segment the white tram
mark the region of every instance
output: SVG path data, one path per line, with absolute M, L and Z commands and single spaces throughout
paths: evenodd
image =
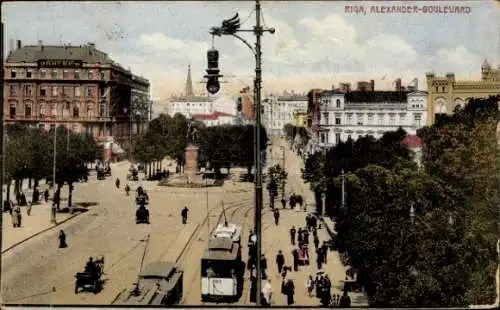
M 243 286 L 244 263 L 241 258 L 241 249 L 239 243 L 228 237 L 210 238 L 208 246 L 203 255 L 201 261 L 201 297 L 203 301 L 219 300 L 226 300 L 230 301 L 237 300 L 241 297 Z
M 219 238 L 226 237 L 232 239 L 233 242 L 240 244 L 242 232 L 242 226 L 240 225 L 235 224 L 231 223 L 229 223 L 224 224 L 219 224 L 215 230 L 214 229 L 213 236 L 215 238 Z

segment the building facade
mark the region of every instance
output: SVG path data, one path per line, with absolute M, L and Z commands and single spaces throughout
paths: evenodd
M 485 98 L 496 95 L 500 95 L 500 65 L 495 69 L 485 60 L 481 67 L 481 80 L 477 81 L 461 81 L 455 80 L 455 74 L 449 73 L 444 77 L 439 77 L 432 73 L 426 73 L 428 98 L 429 106 L 427 120 L 427 125 L 432 125 L 435 121 L 435 114 L 453 114 L 454 110 L 457 106 L 462 106 L 471 98 Z
M 194 119 L 199 121 L 203 123 L 208 127 L 212 126 L 227 125 L 236 125 L 238 122 L 238 117 L 235 115 L 223 112 L 215 111 L 215 112 L 208 114 L 197 114 L 193 115 Z
M 310 151 L 331 147 L 350 138 L 355 140 L 362 136 L 371 135 L 379 139 L 385 132 L 397 130 L 400 126 L 410 134 L 416 134 L 416 130 L 426 125 L 427 107 L 427 93 L 423 91 L 415 91 L 411 92 L 401 90 L 399 91 L 355 91 L 351 92 L 327 91 L 321 92 L 318 97 L 319 110 L 316 114 L 318 121 L 315 128 Z
M 144 128 L 150 107 L 149 100 L 149 82 L 144 78 L 134 75 L 109 58 L 107 54 L 99 50 L 91 43 L 79 46 L 64 45 L 60 46 L 44 46 L 40 40 L 38 45 L 24 46 L 18 40 L 17 49 L 10 52 L 4 64 L 4 111 L 6 124 L 21 123 L 45 129 L 53 128 L 57 125 L 63 125 L 75 132 L 86 132 L 93 135 L 99 141 L 106 142 L 113 141 L 127 151 L 136 133 Z M 134 131 L 132 119 L 136 124 Z
M 299 119 L 301 115 L 307 115 L 307 95 L 291 94 L 287 94 L 279 96 L 271 95 L 262 101 L 263 123 L 270 134 L 282 134 L 285 125 L 289 124 L 304 123 Z

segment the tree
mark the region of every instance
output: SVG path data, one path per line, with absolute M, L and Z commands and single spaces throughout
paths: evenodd
M 278 189 L 283 191 L 285 186 L 288 174 L 278 163 L 268 168 L 268 172 L 269 182 L 267 187 L 272 205 L 274 205 L 275 200 L 278 195 Z

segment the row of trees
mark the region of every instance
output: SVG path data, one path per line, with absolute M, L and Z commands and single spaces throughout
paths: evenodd
M 295 146 L 300 147 L 305 147 L 309 141 L 310 140 L 310 136 L 305 127 L 301 126 L 296 126 L 292 124 L 285 124 L 285 125 L 283 129 L 286 139 L 293 142 Z
M 10 200 L 10 188 L 13 180 L 15 185 L 14 192 L 18 193 L 22 187 L 22 180 L 29 179 L 30 185 L 33 179 L 35 188 L 41 179 L 52 181 L 54 162 L 54 129 L 47 131 L 18 124 L 13 124 L 6 127 L 5 146 L 5 179 L 7 186 L 7 200 Z M 71 206 L 71 197 L 74 183 L 86 178 L 88 173 L 87 164 L 98 158 L 102 158 L 103 150 L 96 142 L 91 135 L 75 133 L 60 125 L 56 130 L 56 180 L 58 193 L 64 184 L 68 185 L 69 193 L 68 206 Z
M 453 116 L 440 118 L 435 125 L 420 130 L 418 134 L 424 141 L 423 169 L 419 169 L 412 160 L 413 154 L 401 142 L 407 134 L 403 130 L 387 133 L 378 140 L 368 136 L 340 143 L 326 152 L 313 154 L 305 162 L 304 177 L 316 193 L 318 204 L 322 192 L 326 192 L 326 212 L 336 220 L 336 244 L 344 262 L 358 271 L 358 279 L 365 288 L 372 306 L 396 307 L 405 306 L 462 306 L 473 304 L 491 303 L 495 296 L 495 270 L 497 265 L 496 242 L 498 238 L 500 167 L 497 127 L 500 117 L 497 98 L 471 100 L 463 109 L 458 109 Z M 342 169 L 346 172 L 345 178 L 346 208 L 341 208 L 341 181 L 340 174 Z
M 250 173 L 254 160 L 254 125 L 226 125 L 206 127 L 202 122 L 195 122 L 197 133 L 197 139 L 194 143 L 200 148 L 198 156 L 200 167 L 208 162 L 217 172 L 220 168 L 241 167 L 246 167 Z M 176 114 L 172 117 L 163 114 L 152 120 L 147 131 L 137 139 L 132 156 L 136 161 L 150 165 L 155 162 L 160 162 L 166 156 L 175 159 L 179 167 L 185 164 L 185 150 L 188 144 L 187 134 L 189 121 L 181 114 Z M 261 150 L 265 150 L 268 140 L 266 130 L 261 126 Z

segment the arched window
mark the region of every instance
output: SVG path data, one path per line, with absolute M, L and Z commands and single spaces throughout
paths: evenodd
M 11 118 L 15 118 L 16 114 L 16 103 L 12 102 L 11 104 L 10 102 L 9 109 L 9 117 Z
M 339 108 L 341 107 L 341 103 L 340 99 L 337 99 L 336 102 L 336 107 Z
M 438 114 L 442 114 L 446 113 L 446 101 L 443 99 L 438 99 L 435 104 L 435 113 Z
M 78 118 L 79 116 L 79 108 L 77 104 L 74 104 L 73 107 L 73 116 L 74 118 Z
M 32 115 L 32 107 L 31 103 L 25 103 L 25 116 L 26 118 L 30 118 Z

